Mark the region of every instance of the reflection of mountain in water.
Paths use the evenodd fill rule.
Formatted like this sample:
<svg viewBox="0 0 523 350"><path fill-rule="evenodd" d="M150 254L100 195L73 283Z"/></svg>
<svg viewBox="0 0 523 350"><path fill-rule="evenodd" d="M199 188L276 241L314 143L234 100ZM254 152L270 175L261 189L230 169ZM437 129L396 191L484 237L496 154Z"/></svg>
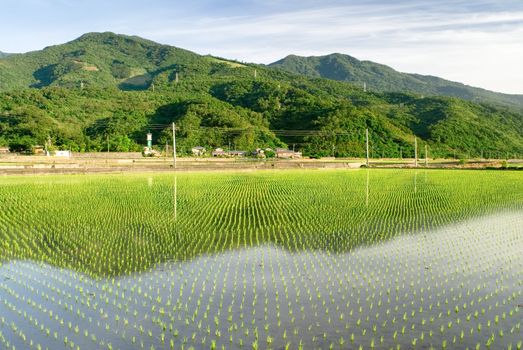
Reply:
<svg viewBox="0 0 523 350"><path fill-rule="evenodd" d="M497 337L492 348L504 348L521 340L520 318L517 308L523 258L523 214L515 212L477 218L437 229L428 234L404 235L376 245L356 248L349 252L333 254L330 247L346 243L344 234L334 234L325 239L328 249L306 250L292 253L281 246L261 243L254 247L233 249L210 255L205 255L183 262L172 261L160 264L150 271L113 278L92 279L73 271L27 262L10 262L0 268L0 310L10 326L17 326L35 342L51 349L61 348L64 335L82 348L93 348L94 344L84 331L116 349L134 348L133 337L147 349L168 347L172 340L178 350L186 338L185 348L208 348L200 343L204 337L217 342L216 348L240 349L239 338L246 344L253 344L256 336L265 343L269 335L273 340L272 349L283 349L287 342L303 345L304 349L326 349L344 336L347 343L353 333L352 345L370 344L372 338L380 348L411 347L413 337L428 347L456 337L455 348L475 348L477 343L485 344L494 332L504 331L504 337ZM60 332L57 339L42 332L31 332L33 324L24 319L26 314L37 319L44 319L47 327ZM7 338L18 348L26 348L17 334L5 332ZM48 315L50 311L64 319L64 326ZM66 327L70 321L82 331L77 333ZM46 305L42 314L37 305ZM477 312L471 322L466 317ZM485 331L475 331L480 323ZM419 337L423 331L426 343ZM70 312L67 305L74 305Z"/></svg>

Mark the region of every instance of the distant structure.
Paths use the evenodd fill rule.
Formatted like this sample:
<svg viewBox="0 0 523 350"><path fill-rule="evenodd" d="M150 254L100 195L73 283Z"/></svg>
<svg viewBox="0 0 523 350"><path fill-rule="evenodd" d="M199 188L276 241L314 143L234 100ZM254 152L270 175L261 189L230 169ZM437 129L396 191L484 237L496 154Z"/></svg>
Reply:
<svg viewBox="0 0 523 350"><path fill-rule="evenodd" d="M195 156L199 157L204 155L206 150L204 149L206 148L199 146L195 146L197 147L193 147L191 151L192 151L193 156Z"/></svg>
<svg viewBox="0 0 523 350"><path fill-rule="evenodd" d="M248 152L240 150L231 150L233 151L229 151L228 154L231 157L243 157L247 155L248 153Z"/></svg>
<svg viewBox="0 0 523 350"><path fill-rule="evenodd" d="M275 151L276 158L287 159L295 159L303 157L301 152L296 152L292 150L280 148L277 148Z"/></svg>
<svg viewBox="0 0 523 350"><path fill-rule="evenodd" d="M38 145L36 145L32 147L32 153L35 155L39 155L46 154L46 152L44 146Z"/></svg>
<svg viewBox="0 0 523 350"><path fill-rule="evenodd" d="M211 153L212 157L223 157L227 156L227 153L221 148L217 148Z"/></svg>
<svg viewBox="0 0 523 350"><path fill-rule="evenodd" d="M227 152L225 151L221 148L217 148L212 152L211 153L212 157L244 157L250 154L249 153L249 152L241 150L231 150Z"/></svg>
<svg viewBox="0 0 523 350"><path fill-rule="evenodd" d="M8 147L0 147L0 154L5 154L10 153L10 151Z"/></svg>
<svg viewBox="0 0 523 350"><path fill-rule="evenodd" d="M147 146L148 148L152 148L152 133L148 132L150 133L147 133Z"/></svg>
<svg viewBox="0 0 523 350"><path fill-rule="evenodd" d="M258 148L256 150L252 152L252 155L257 157L258 158L266 158L265 151L264 149Z"/></svg>
<svg viewBox="0 0 523 350"><path fill-rule="evenodd" d="M59 157L70 158L72 156L72 152L68 150L56 150L58 151L54 151L53 154L55 157Z"/></svg>
<svg viewBox="0 0 523 350"><path fill-rule="evenodd" d="M144 147L144 148L142 151L142 156L145 157L160 157L161 155L162 154L158 151L148 147Z"/></svg>

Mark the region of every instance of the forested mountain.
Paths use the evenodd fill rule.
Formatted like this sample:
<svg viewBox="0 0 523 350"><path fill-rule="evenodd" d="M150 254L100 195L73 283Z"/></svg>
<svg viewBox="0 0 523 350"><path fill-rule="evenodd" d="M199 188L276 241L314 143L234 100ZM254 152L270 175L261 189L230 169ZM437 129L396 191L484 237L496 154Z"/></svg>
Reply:
<svg viewBox="0 0 523 350"><path fill-rule="evenodd" d="M0 50L0 58L6 57L10 55L9 53L1 52Z"/></svg>
<svg viewBox="0 0 523 350"><path fill-rule="evenodd" d="M110 33L90 33L66 44L48 47L42 50L23 54L9 56L1 61L0 68L0 91L8 91L30 87L40 88L49 86L78 87L82 84L102 87L119 85L123 89L144 89L149 87L152 77L166 70L173 70L175 63L180 71L187 64L199 59L198 55L181 49L159 44L141 38L118 35Z"/></svg>
<svg viewBox="0 0 523 350"><path fill-rule="evenodd" d="M314 78L320 77L335 80L355 83L361 86L365 83L368 90L386 92L408 92L432 96L443 96L456 97L477 102L487 102L501 104L515 107L523 111L523 95L511 95L494 92L435 77L416 74L401 73L387 66L369 61L362 61L350 56L336 53L324 56L303 57L292 55L271 64L271 67L283 69L293 73L302 74Z"/></svg>
<svg viewBox="0 0 523 350"><path fill-rule="evenodd" d="M153 132L155 143L160 146L171 142L170 123L177 122L177 141L181 153L188 153L193 146L222 147L251 150L257 147L274 147L292 145L309 155L363 156L365 128L370 128L372 155L389 157L412 156L414 135L420 138L420 145L427 143L433 156L511 156L515 153L523 154L523 115L510 108L440 96L426 97L411 93L365 91L356 84L306 76L255 64L246 64L209 56L203 56L181 49L152 42L141 38L105 33L90 33L68 43L25 54L19 54L0 59L0 113L0 146L7 145L14 151L23 151L49 140L56 147L82 151L106 150L117 151L140 150L148 131Z"/></svg>

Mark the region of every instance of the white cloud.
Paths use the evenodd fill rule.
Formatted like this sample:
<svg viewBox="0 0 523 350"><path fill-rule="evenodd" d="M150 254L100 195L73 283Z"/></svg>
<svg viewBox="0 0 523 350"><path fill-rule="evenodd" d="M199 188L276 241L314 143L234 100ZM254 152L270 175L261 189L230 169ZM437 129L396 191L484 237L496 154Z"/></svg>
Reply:
<svg viewBox="0 0 523 350"><path fill-rule="evenodd" d="M251 62L270 63L289 54L308 55L320 55L337 52L389 65L401 71L435 75L494 90L523 94L523 85L520 80L523 76L523 4L520 0L324 0L234 0L229 2L205 0L195 0L191 3L174 5L169 0L153 0L146 6L136 0L103 2L99 0L84 2L69 0L6 0L13 8L5 13L5 21L0 21L0 28L6 31L14 25L9 23L11 16L16 16L17 31L0 38L0 50L17 52L26 49L34 49L71 40L85 32L109 30L143 37L195 51ZM40 12L57 4L62 4L48 16L41 16ZM66 16L70 7L77 9ZM95 12L88 12L92 8L96 8Z"/></svg>
<svg viewBox="0 0 523 350"><path fill-rule="evenodd" d="M504 92L523 93L523 86L520 80L523 74L520 62L523 62L523 11L503 11L491 12L483 10L475 12L460 10L454 11L444 3L430 10L418 3L414 5L402 3L391 5L377 3L373 5L347 5L294 11L276 14L227 17L194 18L165 24L161 30L149 29L143 34L154 39L197 51L252 62L269 63L289 54L308 55L319 55L334 52L340 52L390 65L402 71L436 75L473 85Z"/></svg>

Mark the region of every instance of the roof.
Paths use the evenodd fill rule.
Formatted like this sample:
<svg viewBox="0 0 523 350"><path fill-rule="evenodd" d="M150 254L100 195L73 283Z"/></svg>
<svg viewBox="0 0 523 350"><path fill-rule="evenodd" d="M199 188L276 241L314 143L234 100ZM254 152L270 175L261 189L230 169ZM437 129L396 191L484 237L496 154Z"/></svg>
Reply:
<svg viewBox="0 0 523 350"><path fill-rule="evenodd" d="M201 146L196 146L191 149L196 150L194 149L198 150L204 150L205 148Z"/></svg>

